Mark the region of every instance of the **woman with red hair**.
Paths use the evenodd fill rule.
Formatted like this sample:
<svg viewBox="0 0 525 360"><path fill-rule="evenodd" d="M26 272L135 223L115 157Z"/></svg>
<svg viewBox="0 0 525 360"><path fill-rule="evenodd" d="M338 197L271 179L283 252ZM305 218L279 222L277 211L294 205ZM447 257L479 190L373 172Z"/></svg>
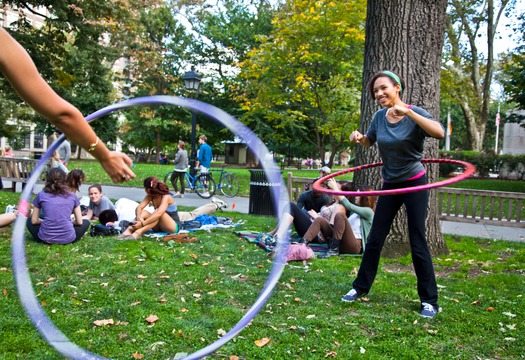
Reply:
<svg viewBox="0 0 525 360"><path fill-rule="evenodd" d="M158 232L166 232L171 234L178 233L180 221L177 210L177 206L170 194L169 188L165 183L161 182L155 177L149 177L144 180L144 187L146 194L145 198L141 202L136 209L136 219L122 234L118 236L119 239L134 240L141 238L144 233L151 229ZM155 210L152 214L144 209L149 205L153 206Z"/></svg>

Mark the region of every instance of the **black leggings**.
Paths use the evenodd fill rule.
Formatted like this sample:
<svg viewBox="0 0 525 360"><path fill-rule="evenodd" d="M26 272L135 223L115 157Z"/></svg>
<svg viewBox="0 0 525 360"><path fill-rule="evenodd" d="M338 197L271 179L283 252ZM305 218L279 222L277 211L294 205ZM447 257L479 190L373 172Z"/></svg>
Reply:
<svg viewBox="0 0 525 360"><path fill-rule="evenodd" d="M417 289L421 302L426 302L438 308L438 292L431 255L427 244L425 223L428 203L428 191L421 191L412 193L379 197L377 204L372 226L366 245L363 257L357 277L353 283L353 287L359 294L368 293L374 281L378 268L381 251L394 219L401 206L405 205L407 215L409 238L412 256L412 260L417 279ZM426 176L399 184L392 184L386 183L382 186L384 190L422 185L427 183Z"/></svg>
<svg viewBox="0 0 525 360"><path fill-rule="evenodd" d="M90 221L86 219L83 219L82 225L74 225L75 234L76 234L75 240L70 243L72 243L78 241L85 234L88 229L90 225ZM49 243L40 239L38 235L40 225L35 225L31 223L31 218L28 218L27 223L26 221L26 226L28 230L36 242L42 243L49 244Z"/></svg>
<svg viewBox="0 0 525 360"><path fill-rule="evenodd" d="M293 225L297 233L300 237L304 237L304 236L312 224L312 220L310 216L305 209L299 208L295 203L291 202L290 205L290 214L293 218ZM318 237L316 235L312 240L314 243L318 241Z"/></svg>
<svg viewBox="0 0 525 360"><path fill-rule="evenodd" d="M180 194L184 194L185 188L185 172L173 171L170 180L175 192L176 192L180 191L178 189L177 182L180 182L181 186Z"/></svg>

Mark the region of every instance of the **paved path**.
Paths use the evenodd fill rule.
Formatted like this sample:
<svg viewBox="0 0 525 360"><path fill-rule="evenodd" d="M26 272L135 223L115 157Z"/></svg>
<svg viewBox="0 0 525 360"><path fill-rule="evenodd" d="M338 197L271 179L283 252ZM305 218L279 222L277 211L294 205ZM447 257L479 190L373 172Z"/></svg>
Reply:
<svg viewBox="0 0 525 360"><path fill-rule="evenodd" d="M443 234L449 234L461 236L468 236L497 240L518 241L525 242L525 229L521 228L456 222L446 221L441 221L441 226ZM111 199L128 198L140 202L146 194L142 188L136 188L114 185L103 185L103 193ZM227 198L223 196L217 196L228 203L228 207L225 211L231 211L249 214L249 198L241 197ZM203 199L194 193L188 191L183 198L176 198L177 204L190 207L197 207L208 203L210 199ZM81 194L86 195L88 191L89 184L83 184L80 189ZM34 191L38 192L42 189L42 185L37 184ZM10 182L4 181L4 187L11 187ZM20 189L20 185L16 188Z"/></svg>

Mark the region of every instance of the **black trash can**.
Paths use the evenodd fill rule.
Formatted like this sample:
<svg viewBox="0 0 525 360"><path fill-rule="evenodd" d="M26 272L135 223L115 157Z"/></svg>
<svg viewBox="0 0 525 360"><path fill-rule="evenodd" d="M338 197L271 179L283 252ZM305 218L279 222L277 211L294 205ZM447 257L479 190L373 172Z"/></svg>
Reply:
<svg viewBox="0 0 525 360"><path fill-rule="evenodd" d="M274 202L271 195L272 189L274 187L280 187L282 184L282 180L278 183L270 183L267 178L264 170L250 170L250 186L249 209L249 214L264 215L269 215L276 216Z"/></svg>

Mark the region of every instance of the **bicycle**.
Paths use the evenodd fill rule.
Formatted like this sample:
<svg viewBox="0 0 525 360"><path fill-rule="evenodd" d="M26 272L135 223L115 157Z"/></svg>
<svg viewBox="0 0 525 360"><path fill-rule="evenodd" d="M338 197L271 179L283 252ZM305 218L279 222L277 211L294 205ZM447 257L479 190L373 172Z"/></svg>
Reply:
<svg viewBox="0 0 525 360"><path fill-rule="evenodd" d="M220 189L223 195L227 197L234 197L238 194L239 190L239 182L235 175L235 174L224 171L227 164L223 164L220 173L220 177L216 184L216 189ZM218 170L211 170L214 171L220 171Z"/></svg>
<svg viewBox="0 0 525 360"><path fill-rule="evenodd" d="M185 172L185 181L186 187L193 191L200 197L206 199L210 198L215 195L216 189L216 184L213 178L210 173L200 174L196 173L194 177L189 172ZM167 184L170 184L173 171L169 171L165 176L163 181Z"/></svg>

